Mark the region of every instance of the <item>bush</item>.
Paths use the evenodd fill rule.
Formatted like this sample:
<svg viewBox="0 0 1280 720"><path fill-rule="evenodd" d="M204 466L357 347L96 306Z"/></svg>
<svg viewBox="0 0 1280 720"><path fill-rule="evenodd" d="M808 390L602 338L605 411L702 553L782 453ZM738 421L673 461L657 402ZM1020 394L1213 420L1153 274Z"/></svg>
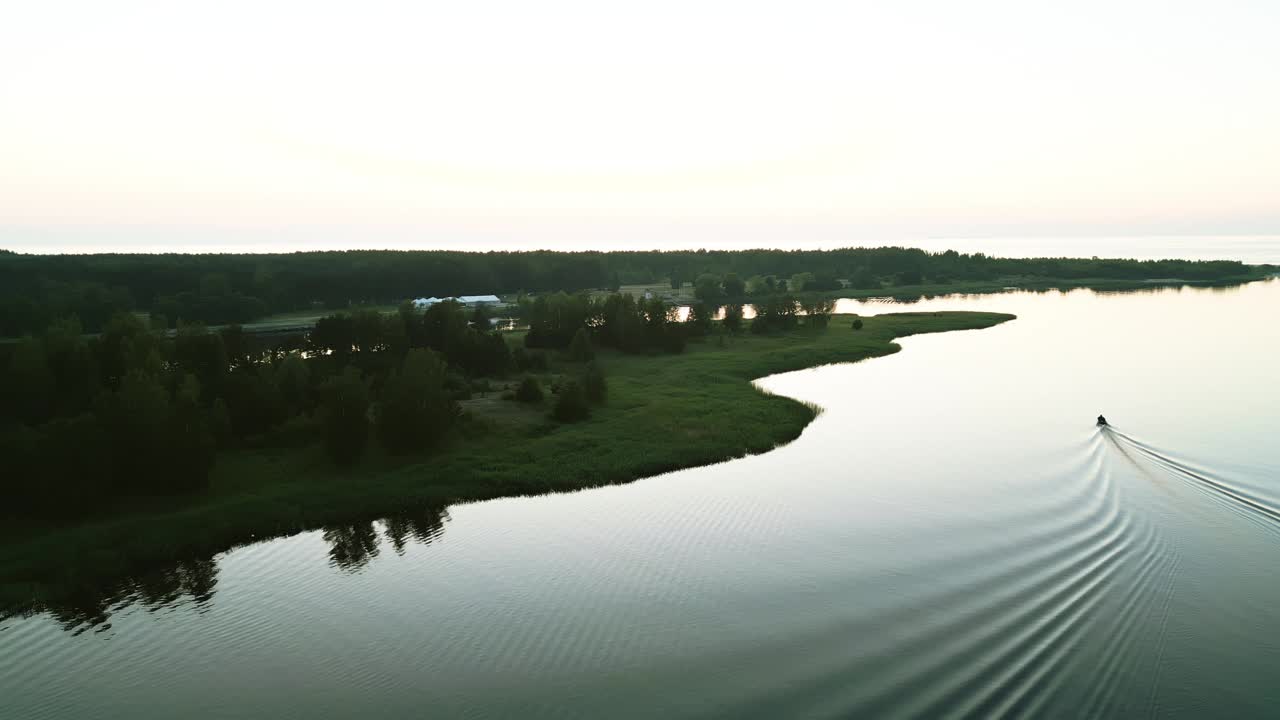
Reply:
<svg viewBox="0 0 1280 720"><path fill-rule="evenodd" d="M520 402L527 403L537 403L543 400L544 394L540 384L537 379L531 376L524 376L514 395L514 399Z"/></svg>
<svg viewBox="0 0 1280 720"><path fill-rule="evenodd" d="M590 339L586 328L579 328L573 337L568 349L568 355L570 360L578 362L588 362L594 359L594 351L591 345Z"/></svg>
<svg viewBox="0 0 1280 720"><path fill-rule="evenodd" d="M861 318L854 318L852 322L852 329L856 331L856 330L860 330L863 328L864 324Z"/></svg>
<svg viewBox="0 0 1280 720"><path fill-rule="evenodd" d="M590 413L589 405L582 384L575 380L566 380L560 389L551 415L560 422L574 422L586 419Z"/></svg>
<svg viewBox="0 0 1280 720"><path fill-rule="evenodd" d="M604 374L596 363L591 363L588 367L583 378L583 387L586 398L592 403L599 405L605 403L607 391L607 386Z"/></svg>
<svg viewBox="0 0 1280 720"><path fill-rule="evenodd" d="M322 425L313 417L306 414L299 414L288 419L284 422L268 431L260 438L260 445L264 447L303 447L312 443L314 439L320 432Z"/></svg>
<svg viewBox="0 0 1280 720"><path fill-rule="evenodd" d="M547 366L546 355L542 352L530 351L518 346L512 353L512 360L514 365L517 370L522 372L539 371L547 371Z"/></svg>

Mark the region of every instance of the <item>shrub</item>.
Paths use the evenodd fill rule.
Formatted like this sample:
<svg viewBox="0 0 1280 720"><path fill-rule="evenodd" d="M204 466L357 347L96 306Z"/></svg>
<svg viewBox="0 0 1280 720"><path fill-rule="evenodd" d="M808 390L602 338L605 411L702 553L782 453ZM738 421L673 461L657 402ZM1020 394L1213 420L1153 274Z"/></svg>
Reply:
<svg viewBox="0 0 1280 720"><path fill-rule="evenodd" d="M523 372L532 371L545 371L547 368L546 358L544 353L536 351L529 351L522 347L517 347L511 354L513 364L516 370Z"/></svg>
<svg viewBox="0 0 1280 720"><path fill-rule="evenodd" d="M588 362L594 359L594 351L591 345L590 339L586 328L579 328L573 337L568 349L568 355L570 360L580 362Z"/></svg>
<svg viewBox="0 0 1280 720"><path fill-rule="evenodd" d="M569 379L561 386L552 414L555 419L561 422L576 422L589 417L590 409L582 384L575 380Z"/></svg>
<svg viewBox="0 0 1280 720"><path fill-rule="evenodd" d="M596 363L591 363L588 367L583 378L583 387L586 398L592 403L597 404L604 404L606 399L607 390L607 386L604 374L600 368Z"/></svg>
<svg viewBox="0 0 1280 720"><path fill-rule="evenodd" d="M531 376L524 376L514 395L514 399L520 402L527 403L537 403L543 400L544 394L540 384L537 379Z"/></svg>
<svg viewBox="0 0 1280 720"><path fill-rule="evenodd" d="M852 329L856 331L862 329L864 325L862 318L854 318L852 322Z"/></svg>

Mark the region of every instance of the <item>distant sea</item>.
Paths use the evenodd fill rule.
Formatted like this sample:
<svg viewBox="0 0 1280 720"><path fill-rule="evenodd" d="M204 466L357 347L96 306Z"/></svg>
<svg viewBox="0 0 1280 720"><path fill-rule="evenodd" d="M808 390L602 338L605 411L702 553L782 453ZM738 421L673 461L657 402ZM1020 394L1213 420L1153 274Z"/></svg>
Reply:
<svg viewBox="0 0 1280 720"><path fill-rule="evenodd" d="M1231 235L938 238L907 240L899 238L871 239L862 236L846 241L830 230L815 234L813 241L776 242L769 233L708 232L705 242L690 239L685 229L668 235L658 230L640 239L585 233L567 234L562 241L550 242L504 234L454 241L429 235L403 232L371 233L354 242L349 237L327 236L322 230L286 229L268 241L242 239L234 230L223 239L208 231L167 232L160 228L139 228L126 239L116 238L99 242L88 241L83 235L0 227L0 250L39 254L134 253L275 253L354 249L506 251L535 250L585 251L590 250L725 250L770 247L785 249L829 249L841 247L906 246L937 252L948 250L1005 257L1100 257L1148 259L1228 259L1254 264L1265 263L1280 264L1280 235Z"/></svg>
<svg viewBox="0 0 1280 720"><path fill-rule="evenodd" d="M1117 257L1143 259L1166 259L1170 258L1208 260L1219 259L1238 260L1251 264L1280 264L1280 236L1158 236L1150 237L997 238L971 238L933 239L912 244L930 251L953 250L970 253L980 252L1001 257Z"/></svg>

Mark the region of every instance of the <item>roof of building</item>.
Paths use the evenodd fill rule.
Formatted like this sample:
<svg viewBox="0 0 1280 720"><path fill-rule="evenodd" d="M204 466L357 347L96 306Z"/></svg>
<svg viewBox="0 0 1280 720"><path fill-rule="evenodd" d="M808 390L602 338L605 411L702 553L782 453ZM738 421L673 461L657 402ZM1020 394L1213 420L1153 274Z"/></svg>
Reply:
<svg viewBox="0 0 1280 720"><path fill-rule="evenodd" d="M466 304L489 303L501 303L500 299L495 295L466 295L462 296L441 298L436 297L424 298L419 298L412 301L415 306L427 306L447 301L454 301Z"/></svg>

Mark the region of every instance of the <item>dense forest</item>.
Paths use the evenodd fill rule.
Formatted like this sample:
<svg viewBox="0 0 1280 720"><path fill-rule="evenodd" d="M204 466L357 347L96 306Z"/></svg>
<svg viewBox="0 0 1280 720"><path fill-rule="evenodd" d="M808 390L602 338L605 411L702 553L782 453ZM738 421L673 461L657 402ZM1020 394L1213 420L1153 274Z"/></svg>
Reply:
<svg viewBox="0 0 1280 720"><path fill-rule="evenodd" d="M1156 278L1218 280L1245 275L1249 268L1237 261L1078 259L1006 259L954 252L930 253L917 249L888 247L809 251L757 250L731 251L566 252L349 251L262 255L24 255L0 250L0 337L39 333L55 322L75 315L85 332L101 332L118 312L147 311L171 329L182 323L228 324L248 322L268 314L314 308L340 309L363 304L395 304L409 297L583 290L659 282L692 285L705 275L742 278L737 294L787 289L783 287L747 286L750 279L788 278L808 274L813 280L805 290L837 288L845 284L857 288L1011 278L1136 280Z"/></svg>

